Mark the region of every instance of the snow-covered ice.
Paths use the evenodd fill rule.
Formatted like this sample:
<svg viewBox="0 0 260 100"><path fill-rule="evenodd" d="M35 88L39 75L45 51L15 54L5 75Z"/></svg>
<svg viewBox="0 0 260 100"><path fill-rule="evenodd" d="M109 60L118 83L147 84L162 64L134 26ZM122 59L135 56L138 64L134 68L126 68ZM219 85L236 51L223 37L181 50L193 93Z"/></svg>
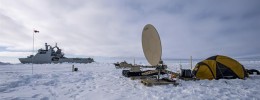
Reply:
<svg viewBox="0 0 260 100"><path fill-rule="evenodd" d="M89 64L74 64L80 70L77 72L72 72L71 68L73 64L43 64L34 65L34 71L32 75L31 69L32 65L28 64L0 65L0 99L3 100L64 100L137 100L154 100L199 99L229 99L260 100L260 76L252 76L245 80L236 79L232 80L221 79L217 80L183 81L179 80L180 86L166 85L147 87L141 84L139 80L132 80L121 75L122 69L116 69L112 63L108 62L96 62ZM260 61L248 61L244 60L240 62L246 67L250 69L252 68L260 70ZM177 70L176 66L179 66L179 62L168 62L169 69L175 71ZM185 67L189 67L189 61L181 63Z"/></svg>

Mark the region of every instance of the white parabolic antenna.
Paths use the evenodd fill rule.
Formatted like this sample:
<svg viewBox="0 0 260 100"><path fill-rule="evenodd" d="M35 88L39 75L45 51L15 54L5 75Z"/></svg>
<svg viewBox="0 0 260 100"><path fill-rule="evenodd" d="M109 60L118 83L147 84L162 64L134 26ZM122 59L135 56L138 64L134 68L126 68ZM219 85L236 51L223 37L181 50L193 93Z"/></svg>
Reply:
<svg viewBox="0 0 260 100"><path fill-rule="evenodd" d="M153 66L154 66L158 65L161 60L162 52L162 50L161 41L158 33L154 26L150 24L147 24L144 28L142 34L142 46L144 54L148 62Z"/></svg>

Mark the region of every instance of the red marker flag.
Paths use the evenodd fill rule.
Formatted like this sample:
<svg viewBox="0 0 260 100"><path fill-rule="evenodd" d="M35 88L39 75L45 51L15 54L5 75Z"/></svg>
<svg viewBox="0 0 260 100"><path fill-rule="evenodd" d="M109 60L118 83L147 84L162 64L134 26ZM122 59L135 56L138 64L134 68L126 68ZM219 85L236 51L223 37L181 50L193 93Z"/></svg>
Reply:
<svg viewBox="0 0 260 100"><path fill-rule="evenodd" d="M34 30L34 33L39 33L39 31L38 30Z"/></svg>

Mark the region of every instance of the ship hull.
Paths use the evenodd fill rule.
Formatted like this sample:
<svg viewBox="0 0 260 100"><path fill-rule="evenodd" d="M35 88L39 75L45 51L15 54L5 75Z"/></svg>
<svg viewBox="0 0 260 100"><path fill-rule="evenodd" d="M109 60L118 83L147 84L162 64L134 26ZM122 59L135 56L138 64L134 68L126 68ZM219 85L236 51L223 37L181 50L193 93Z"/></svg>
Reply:
<svg viewBox="0 0 260 100"><path fill-rule="evenodd" d="M32 60L32 58L19 58L19 61L24 64L31 63L33 62L35 64L40 64L55 63L90 63L94 62L94 60L90 58L60 58L59 60L55 61L48 61L36 60Z"/></svg>
<svg viewBox="0 0 260 100"><path fill-rule="evenodd" d="M19 61L24 64L28 63L32 63L32 59L30 58L19 58Z"/></svg>

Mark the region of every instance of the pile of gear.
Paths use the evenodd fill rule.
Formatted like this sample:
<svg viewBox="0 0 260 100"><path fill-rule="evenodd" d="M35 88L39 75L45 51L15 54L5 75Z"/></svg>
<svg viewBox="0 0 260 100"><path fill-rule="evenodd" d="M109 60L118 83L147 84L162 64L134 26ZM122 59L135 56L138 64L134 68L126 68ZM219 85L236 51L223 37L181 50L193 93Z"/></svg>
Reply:
<svg viewBox="0 0 260 100"><path fill-rule="evenodd" d="M244 68L244 66L237 61L229 57L221 55L218 55L210 57L196 64L196 65L193 70L189 69L181 69L181 73L177 73L167 70L167 65L164 64L161 58L162 52L162 50L160 38L158 33L154 26L150 24L147 24L144 28L142 34L142 45L144 54L147 60L151 66L145 66L128 64L127 62L115 63L116 68L130 68L130 70L122 70L122 75L126 77L128 77L132 79L140 79L143 84L147 86L160 85L164 85L171 84L176 85L180 84L176 81L179 79L186 80L197 80L206 79L210 80L215 79L244 79L250 75L248 74L255 74L260 75L259 71L254 69L250 69L250 70ZM154 70L149 70L141 71L141 68L154 68ZM169 77L161 77L161 75L167 76Z"/></svg>

